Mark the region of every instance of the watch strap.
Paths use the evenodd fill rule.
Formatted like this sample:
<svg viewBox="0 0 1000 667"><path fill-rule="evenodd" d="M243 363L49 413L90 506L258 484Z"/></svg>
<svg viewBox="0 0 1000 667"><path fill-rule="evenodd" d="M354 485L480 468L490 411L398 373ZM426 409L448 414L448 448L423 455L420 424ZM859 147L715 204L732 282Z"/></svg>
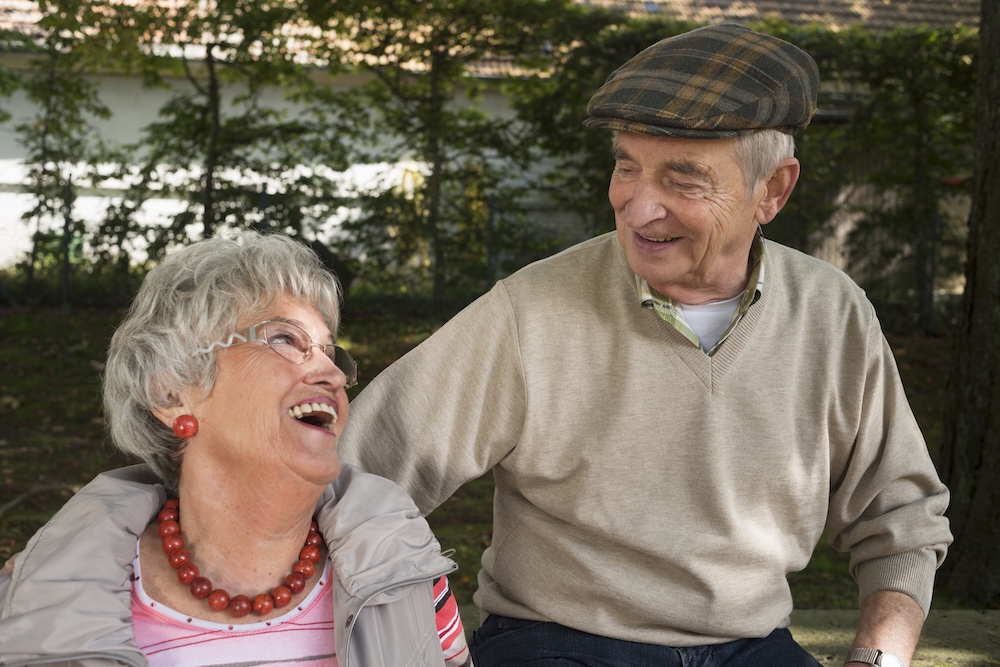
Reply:
<svg viewBox="0 0 1000 667"><path fill-rule="evenodd" d="M870 648L854 648L849 653L845 663L857 662L861 662L877 666L880 664L879 659L881 657L882 651Z"/></svg>

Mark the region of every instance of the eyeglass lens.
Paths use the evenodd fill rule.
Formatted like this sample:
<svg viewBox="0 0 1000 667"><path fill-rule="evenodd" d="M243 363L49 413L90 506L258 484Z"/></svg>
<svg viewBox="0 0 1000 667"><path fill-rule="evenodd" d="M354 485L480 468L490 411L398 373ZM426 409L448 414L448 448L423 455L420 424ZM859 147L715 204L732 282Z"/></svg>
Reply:
<svg viewBox="0 0 1000 667"><path fill-rule="evenodd" d="M339 346L327 344L314 344L309 335L301 328L291 323L280 321L269 321L264 324L263 331L263 338L268 345L284 358L296 364L301 364L308 356L313 345L320 347L327 356L347 377L348 388L355 385L357 381L357 366L355 361L347 351Z"/></svg>

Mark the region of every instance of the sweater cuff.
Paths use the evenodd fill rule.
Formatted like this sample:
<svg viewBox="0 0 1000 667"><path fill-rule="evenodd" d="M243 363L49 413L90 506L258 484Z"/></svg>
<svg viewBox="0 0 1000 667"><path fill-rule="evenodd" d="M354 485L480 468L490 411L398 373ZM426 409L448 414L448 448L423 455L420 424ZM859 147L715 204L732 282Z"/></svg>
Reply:
<svg viewBox="0 0 1000 667"><path fill-rule="evenodd" d="M936 555L932 550L923 549L873 559L860 564L855 571L855 576L859 586L859 602L872 593L883 591L894 591L908 595L920 605L926 618L930 607L937 561Z"/></svg>

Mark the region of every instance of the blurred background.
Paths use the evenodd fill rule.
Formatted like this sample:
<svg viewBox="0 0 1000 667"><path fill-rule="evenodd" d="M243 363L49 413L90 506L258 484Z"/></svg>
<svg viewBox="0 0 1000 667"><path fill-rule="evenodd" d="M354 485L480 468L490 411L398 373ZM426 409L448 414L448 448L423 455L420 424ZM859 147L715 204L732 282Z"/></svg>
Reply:
<svg viewBox="0 0 1000 667"><path fill-rule="evenodd" d="M962 540L941 583L940 605L1000 608L997 546L1000 542L1000 435L988 430L991 401L1000 402L989 376L997 366L995 335L1000 313L977 322L967 286L975 268L997 267L1000 245L968 232L991 229L975 197L986 188L977 154L990 130L981 121L997 104L995 67L982 77L980 22L994 0L496 0L371 1L367 0L0 0L0 562L15 553L72 492L101 470L127 462L106 444L99 403L100 373L108 339L145 273L175 247L236 227L284 231L314 248L347 288L342 342L360 360L363 384L501 278L532 261L615 227L606 192L611 168L610 133L583 130L586 102L614 68L653 42L714 21L735 20L798 44L818 61L822 78L817 118L796 140L803 173L791 201L766 231L769 238L815 255L843 269L866 289L890 338L925 437L955 495L951 517ZM490 538L491 478L465 487L430 518L445 548L456 548L462 568L455 588L470 610L479 555ZM793 575L797 607L852 608L857 598L842 557L824 545L806 572ZM980 284L986 297L1000 289L997 276Z"/></svg>

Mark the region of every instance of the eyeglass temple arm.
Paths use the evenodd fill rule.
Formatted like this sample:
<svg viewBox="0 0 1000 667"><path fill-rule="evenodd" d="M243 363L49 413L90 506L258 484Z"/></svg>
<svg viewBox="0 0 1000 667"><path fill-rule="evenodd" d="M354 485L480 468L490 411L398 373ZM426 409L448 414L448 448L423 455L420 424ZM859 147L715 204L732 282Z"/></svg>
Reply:
<svg viewBox="0 0 1000 667"><path fill-rule="evenodd" d="M249 339L241 333L231 333L226 341L215 341L205 348L200 348L195 350L195 354L209 353L217 349L227 348L237 344L249 342Z"/></svg>

